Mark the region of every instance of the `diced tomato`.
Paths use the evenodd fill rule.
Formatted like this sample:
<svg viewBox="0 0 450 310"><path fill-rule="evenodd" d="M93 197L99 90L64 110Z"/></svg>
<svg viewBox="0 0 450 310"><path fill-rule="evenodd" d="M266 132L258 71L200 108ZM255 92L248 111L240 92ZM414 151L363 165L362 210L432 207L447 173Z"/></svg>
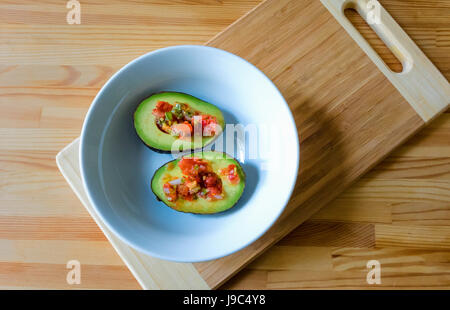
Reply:
<svg viewBox="0 0 450 310"><path fill-rule="evenodd" d="M235 165L234 164L230 164L228 167L221 170L221 174L227 177L231 184L238 184L240 180L239 176L237 173L237 169Z"/></svg>
<svg viewBox="0 0 450 310"><path fill-rule="evenodd" d="M217 183L216 186L212 187L207 187L207 197L213 200L218 200L223 199L223 194L222 185L221 183Z"/></svg>
<svg viewBox="0 0 450 310"><path fill-rule="evenodd" d="M169 103L164 101L158 101L156 107L157 109L162 111L164 112L168 112L172 110L174 106Z"/></svg>
<svg viewBox="0 0 450 310"><path fill-rule="evenodd" d="M219 195L223 192L222 191L220 188L216 187L207 187L208 191L208 195L211 196Z"/></svg>
<svg viewBox="0 0 450 310"><path fill-rule="evenodd" d="M209 115L196 115L192 118L191 122L194 129L194 133L202 133L202 136L214 136L217 132L217 121L216 117ZM200 127L201 124L201 129Z"/></svg>
<svg viewBox="0 0 450 310"><path fill-rule="evenodd" d="M163 185L163 191L167 198L170 202L175 202L177 199L177 194L176 187L175 187L168 182Z"/></svg>
<svg viewBox="0 0 450 310"><path fill-rule="evenodd" d="M216 117L209 115L202 115L202 126L204 129L207 125L212 124L216 124L217 122Z"/></svg>
<svg viewBox="0 0 450 310"><path fill-rule="evenodd" d="M155 108L155 109L152 110L152 114L158 119L163 118L165 117L165 113L161 111L160 111Z"/></svg>
<svg viewBox="0 0 450 310"><path fill-rule="evenodd" d="M184 122L183 124L186 124L188 127L191 134L193 133L193 128L191 124L189 122L185 121Z"/></svg>
<svg viewBox="0 0 450 310"><path fill-rule="evenodd" d="M194 195L190 194L188 186L187 186L183 184L177 186L177 192L181 198L185 199L186 200L193 200L193 196Z"/></svg>
<svg viewBox="0 0 450 310"><path fill-rule="evenodd" d="M228 177L229 181L233 184L238 184L240 180L239 176L236 174L229 174Z"/></svg>
<svg viewBox="0 0 450 310"><path fill-rule="evenodd" d="M203 128L203 136L215 136L218 131L217 128L217 124L215 123L211 123L207 125Z"/></svg>
<svg viewBox="0 0 450 310"><path fill-rule="evenodd" d="M205 188L206 187L212 187L216 186L217 182L218 184L220 180L218 177L215 173L209 173L203 177L204 179Z"/></svg>
<svg viewBox="0 0 450 310"><path fill-rule="evenodd" d="M184 199L190 201L194 200L194 195L188 195L184 197Z"/></svg>
<svg viewBox="0 0 450 310"><path fill-rule="evenodd" d="M163 118L165 117L165 113L171 111L173 107L174 106L168 103L169 102L162 101L158 101L156 106L155 109L152 110L152 114L157 117L159 118Z"/></svg>
<svg viewBox="0 0 450 310"><path fill-rule="evenodd" d="M164 186L164 191L168 197L174 196L182 199L191 201L191 200L199 198L207 198L210 200L218 200L223 199L223 192L222 179L215 173L211 169L207 160L196 157L184 157L177 163L183 174L182 181L173 187L168 182Z"/></svg>
<svg viewBox="0 0 450 310"><path fill-rule="evenodd" d="M175 124L171 126L171 131L175 136L179 136L181 138L190 138L191 136L191 128L192 128L190 124L186 124L182 123L184 124Z"/></svg>
<svg viewBox="0 0 450 310"><path fill-rule="evenodd" d="M183 197L188 195L189 193L189 188L185 185L182 184L178 186L177 189L178 194L180 194L180 196L184 196Z"/></svg>
<svg viewBox="0 0 450 310"><path fill-rule="evenodd" d="M218 126L217 122L216 117L215 117L208 115L205 118L204 116L202 120L203 136L213 136L218 132L217 127Z"/></svg>
<svg viewBox="0 0 450 310"><path fill-rule="evenodd" d="M218 175L214 172L210 172L203 176L204 183L203 181L204 187L206 187L208 191L207 197L214 199L222 199L217 197L223 197L222 194L222 182Z"/></svg>
<svg viewBox="0 0 450 310"><path fill-rule="evenodd" d="M178 165L180 168L183 174L188 175L190 175L194 165L194 160L191 158L185 158L183 157L178 163Z"/></svg>
<svg viewBox="0 0 450 310"><path fill-rule="evenodd" d="M201 173L207 172L209 170L208 163L204 161L201 159L193 157L183 157L178 163L179 166L182 171L182 173L188 176L197 176Z"/></svg>

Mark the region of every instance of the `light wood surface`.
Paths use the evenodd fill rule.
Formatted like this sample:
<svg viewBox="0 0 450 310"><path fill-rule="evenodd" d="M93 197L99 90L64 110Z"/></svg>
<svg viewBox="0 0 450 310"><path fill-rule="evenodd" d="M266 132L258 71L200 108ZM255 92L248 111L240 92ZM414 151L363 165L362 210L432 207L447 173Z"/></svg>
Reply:
<svg viewBox="0 0 450 310"><path fill-rule="evenodd" d="M320 0L322 2L350 35L396 88L425 122L428 122L447 108L450 103L450 85L446 79L380 4L377 0ZM368 23L402 64L403 69L400 73L392 72L382 59L352 24L343 11L349 8L355 9L365 20L374 19Z"/></svg>
<svg viewBox="0 0 450 310"><path fill-rule="evenodd" d="M138 284L58 172L54 159L57 152L78 136L85 112L99 88L114 71L133 58L149 50L171 44L204 42L255 5L257 1L159 1L155 4L109 2L108 7L95 2L83 5L86 25L72 26L64 24L66 8L57 1L30 2L0 2L0 128L0 222L0 288L78 288L66 284L66 261L77 258L84 265L82 288L139 288ZM448 245L450 152L449 139L450 118L445 114L432 123L329 205L263 255L227 284L225 288L326 288L367 287L365 262L370 259L379 259L384 270L382 287L450 287ZM381 1L388 11L448 79L450 75L449 19L450 7L445 1ZM119 15L125 10L131 10L128 16ZM374 38L368 38L371 43L378 44ZM394 63L393 58L387 58L388 64ZM364 35L369 32L362 24Z"/></svg>

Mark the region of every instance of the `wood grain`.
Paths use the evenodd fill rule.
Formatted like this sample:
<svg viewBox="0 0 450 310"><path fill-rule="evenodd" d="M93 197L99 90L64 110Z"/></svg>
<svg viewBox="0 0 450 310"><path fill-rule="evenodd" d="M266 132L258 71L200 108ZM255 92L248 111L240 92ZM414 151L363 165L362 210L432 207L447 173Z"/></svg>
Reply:
<svg viewBox="0 0 450 310"><path fill-rule="evenodd" d="M294 115L300 137L301 159L298 180L289 204L278 222L262 237L251 246L239 252L215 261L195 264L211 288L222 284L229 276L264 250L311 216L335 197L394 148L413 134L435 115L432 108L428 109L429 117L422 120L423 114L417 111L417 105L411 105L399 94L405 91L403 82L397 77L396 89L391 83L394 77L380 69L379 56L366 46L367 42L354 35L342 20L343 15L333 15L318 1L266 1L242 19L210 41L209 45L230 51L250 61L265 72L267 76L273 80L285 97ZM411 49L416 62L426 62L422 53L415 47ZM446 80L441 92L435 93L442 99L450 89ZM445 80L434 68L430 72L430 77L435 74L439 85ZM436 102L439 109L447 105L447 101L427 99L427 103ZM331 12L336 14L335 2L325 2L329 10L332 6ZM417 63L418 74L415 78L418 82L424 72ZM334 17L344 26L351 36L344 32ZM397 31L400 37L401 31L391 25L390 29ZM405 39L404 47L413 43ZM439 195L432 192L428 196ZM385 21L390 21L384 14Z"/></svg>
<svg viewBox="0 0 450 310"><path fill-rule="evenodd" d="M227 283L223 288L244 289L400 289L448 289L450 278L450 252L441 250L404 249L398 248L342 248L316 247L311 254L311 259L315 256L315 260L309 260L305 262L302 256L298 260L289 258L295 255L304 255L310 252L310 247L286 247L274 246L262 257L253 263L249 267ZM375 258L380 262L382 283L378 285L371 285L366 282L366 276L368 272L366 265L368 261ZM272 260L266 260L268 256Z"/></svg>
<svg viewBox="0 0 450 310"><path fill-rule="evenodd" d="M221 1L209 0L128 2L110 1L105 5L100 1L82 3L86 24L71 27L65 24L66 6L59 1L0 1L0 126L2 134L0 141L0 181L7 187L7 178L12 173L23 179L20 191L10 194L6 191L0 192L0 217L81 218L83 224L91 218L57 170L54 157L59 149L79 135L84 113L98 90L113 72L133 58L151 50L172 44L203 43L260 2L251 0ZM266 265L250 265L222 288L375 288L365 282L367 271L364 266L368 259L379 259L388 273L382 273L382 288L450 288L449 251L441 248L439 243L420 249L412 242L395 245L398 240L385 234L382 248L365 247L363 239L351 233L361 231L362 235L372 236L365 225L393 225L405 235L411 227L435 226L444 235L450 222L449 201L441 198L424 200L415 188L395 195L395 189L384 199L382 190L374 196L370 188L373 181L395 181L406 189L416 180L424 187L433 188L438 180L449 182L450 174L450 118L447 112L398 149L368 174L307 222L285 238L285 246L272 248L260 257ZM78 259L89 266L83 274L83 288L140 288L131 273L119 260L107 241L75 240L37 240L30 232L35 223L26 220L26 225L11 230L23 236L22 240L15 239L11 234L2 236L0 243L0 288L78 288L65 283L67 259ZM444 75L450 80L450 6L447 0L383 0L379 1ZM302 266L294 259L283 265L284 270L277 270L278 263L293 253L304 257L312 247L320 247L321 243L332 251L324 251L320 260L328 259L337 262L332 272L321 270L297 270ZM27 186L31 182L27 175L34 176L34 182L57 184L51 197ZM363 23L355 24L373 46L379 44ZM92 221L88 226L89 233L102 234ZM69 117L70 125L65 125L66 111L75 112ZM337 227L341 234L334 234L326 227ZM383 58L387 63L395 61L387 58L380 45ZM335 260L332 253L338 253L343 260ZM272 265L267 264L266 255L270 255ZM91 251L98 246L98 257ZM47 109L41 122L41 110ZM125 9L134 12L124 16ZM348 268L346 261L357 267Z"/></svg>
<svg viewBox="0 0 450 310"><path fill-rule="evenodd" d="M450 103L450 85L443 75L439 71L430 61L382 6L377 1L365 0L320 0L322 2L350 35L396 88L425 122L429 122L442 112L446 110ZM374 12L372 6L376 3L378 7L376 12L378 21L370 22L370 26L388 47L396 57L402 64L402 69L401 73L392 72L379 55L362 36L345 15L344 10L347 8L354 8L361 16L366 18Z"/></svg>

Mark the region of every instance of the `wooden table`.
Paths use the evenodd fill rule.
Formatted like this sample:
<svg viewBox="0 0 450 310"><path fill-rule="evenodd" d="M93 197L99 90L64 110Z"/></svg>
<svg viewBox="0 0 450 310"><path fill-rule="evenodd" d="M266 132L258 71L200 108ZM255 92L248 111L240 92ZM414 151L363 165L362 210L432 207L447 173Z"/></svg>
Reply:
<svg viewBox="0 0 450 310"><path fill-rule="evenodd" d="M81 1L81 25L67 25L66 20L67 9L64 1L0 0L0 288L58 288L138 289L138 284L66 183L56 167L55 156L59 150L79 135L85 113L98 90L115 71L134 58L153 49L175 44L201 44L258 4L260 0L197 0L130 2L115 0ZM332 203L273 247L226 284L224 288L274 289L293 288L450 288L450 113L446 112L381 163ZM450 1L434 0L383 0L383 5L449 80L450 76ZM66 263L73 259L81 261L82 284L70 286L66 282ZM369 31L368 27L352 18L356 25L392 67L396 67L395 60ZM366 262L375 258L381 262L381 285L368 285Z"/></svg>

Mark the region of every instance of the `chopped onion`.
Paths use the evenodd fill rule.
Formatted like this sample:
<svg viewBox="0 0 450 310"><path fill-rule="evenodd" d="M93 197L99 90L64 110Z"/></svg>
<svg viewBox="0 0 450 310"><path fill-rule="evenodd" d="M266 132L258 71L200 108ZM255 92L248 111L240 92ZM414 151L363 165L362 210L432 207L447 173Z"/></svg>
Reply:
<svg viewBox="0 0 450 310"><path fill-rule="evenodd" d="M175 186L173 185L178 185L182 184L182 182L181 178L177 178L179 179L175 179L173 180L168 182L169 184Z"/></svg>
<svg viewBox="0 0 450 310"><path fill-rule="evenodd" d="M223 199L223 196L221 195L214 195L214 198L220 200L218 199Z"/></svg>
<svg viewBox="0 0 450 310"><path fill-rule="evenodd" d="M170 189L169 188L165 188L163 189L164 193L169 194L170 193Z"/></svg>

